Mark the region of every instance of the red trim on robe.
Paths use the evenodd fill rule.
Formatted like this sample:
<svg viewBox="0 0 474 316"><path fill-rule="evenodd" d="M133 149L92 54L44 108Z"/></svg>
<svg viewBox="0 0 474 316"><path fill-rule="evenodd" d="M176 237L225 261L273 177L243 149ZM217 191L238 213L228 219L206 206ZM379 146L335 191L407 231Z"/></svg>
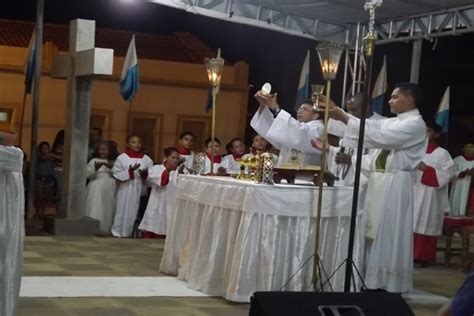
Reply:
<svg viewBox="0 0 474 316"><path fill-rule="evenodd" d="M191 149L188 149L181 146L178 146L177 148L178 152L180 155L184 155L188 156L191 155L192 152Z"/></svg>
<svg viewBox="0 0 474 316"><path fill-rule="evenodd" d="M464 154L462 155L466 161L473 161L474 160L474 156L467 156Z"/></svg>
<svg viewBox="0 0 474 316"><path fill-rule="evenodd" d="M160 185L164 187L165 186L169 183L169 180L170 176L169 178L170 174L169 176L170 171L166 169L162 172L161 177L161 181Z"/></svg>
<svg viewBox="0 0 474 316"><path fill-rule="evenodd" d="M426 153L431 154L435 149L439 147L437 143L429 143L427 147Z"/></svg>
<svg viewBox="0 0 474 316"><path fill-rule="evenodd" d="M212 162L217 163L221 163L222 159L222 156L220 155L215 155L214 157L214 161ZM211 160L211 155L207 153L206 154L209 160Z"/></svg>
<svg viewBox="0 0 474 316"><path fill-rule="evenodd" d="M133 180L135 178L134 175L134 169L133 171L130 167L128 170L130 180Z"/></svg>
<svg viewBox="0 0 474 316"><path fill-rule="evenodd" d="M139 152L133 151L129 149L128 148L125 152L125 154L126 154L131 158L137 158L142 159L144 157L144 153L143 152Z"/></svg>
<svg viewBox="0 0 474 316"><path fill-rule="evenodd" d="M429 263L434 262L436 258L437 240L437 236L431 236L414 233L414 258L415 262L420 262Z"/></svg>
<svg viewBox="0 0 474 316"><path fill-rule="evenodd" d="M232 155L234 159L235 160L240 159L243 155L242 154L238 154L232 153Z"/></svg>
<svg viewBox="0 0 474 316"><path fill-rule="evenodd" d="M148 239L165 239L166 237L166 235L155 234L155 233L147 231L143 231L143 238Z"/></svg>
<svg viewBox="0 0 474 316"><path fill-rule="evenodd" d="M433 187L439 187L439 183L437 178L436 171L433 167L429 166L426 166L425 171L424 169L423 174L421 179L421 183L428 186Z"/></svg>

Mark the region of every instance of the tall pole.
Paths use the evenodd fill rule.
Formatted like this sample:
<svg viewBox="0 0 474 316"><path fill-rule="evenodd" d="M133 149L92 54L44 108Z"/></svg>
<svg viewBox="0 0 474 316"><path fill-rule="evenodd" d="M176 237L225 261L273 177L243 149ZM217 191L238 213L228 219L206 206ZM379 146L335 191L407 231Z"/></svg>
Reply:
<svg viewBox="0 0 474 316"><path fill-rule="evenodd" d="M20 120L19 139L19 145L21 148L22 144L23 136L24 120L24 117L26 105L27 95L28 94L27 91L26 86L25 88L23 98L22 108L21 111Z"/></svg>
<svg viewBox="0 0 474 316"><path fill-rule="evenodd" d="M130 99L129 104L127 116L128 131L127 132L128 135L125 137L127 137L132 134L132 99Z"/></svg>
<svg viewBox="0 0 474 316"><path fill-rule="evenodd" d="M214 173L214 148L215 134L216 114L216 99L217 87L213 85L212 90L212 108L211 129L211 161L210 172L212 176Z"/></svg>
<svg viewBox="0 0 474 316"><path fill-rule="evenodd" d="M41 61L42 57L43 22L44 4L44 0L37 0L36 24L35 28L36 32L35 37L35 56L34 54L35 61L33 97L32 115L31 122L31 135L30 154L31 158L30 165L29 180L28 211L31 216L34 206L35 192L35 178L37 163L37 150L36 152L38 134L40 98Z"/></svg>
<svg viewBox="0 0 474 316"><path fill-rule="evenodd" d="M321 223L322 205L323 189L324 179L324 175L326 171L326 150L328 142L328 130L329 108L327 105L324 112L324 123L322 144L321 159L321 167L318 184L318 190L317 213L316 218L315 241L315 251L313 265L313 286L316 291L317 287L317 283L321 278L321 274L319 262L319 255L320 229ZM331 85L331 80L327 80L326 93L326 100L330 101Z"/></svg>
<svg viewBox="0 0 474 316"><path fill-rule="evenodd" d="M419 81L419 74L421 57L422 45L422 39L418 39L418 40L413 41L411 66L410 73L410 82L414 83L418 83Z"/></svg>
<svg viewBox="0 0 474 316"><path fill-rule="evenodd" d="M360 120L357 153L354 184L352 204L350 226L348 248L348 253L346 261L345 273L344 292L350 292L353 260L353 251L355 240L355 229L357 217L359 190L362 158L364 143L364 139L366 115L367 111L368 97L370 89L373 55L375 47L376 38L376 34L374 30L375 11L375 7L378 4L371 4L368 8L370 16L369 29L368 33L365 39L366 41L365 54L367 59L366 62L366 68L361 109L362 114Z"/></svg>

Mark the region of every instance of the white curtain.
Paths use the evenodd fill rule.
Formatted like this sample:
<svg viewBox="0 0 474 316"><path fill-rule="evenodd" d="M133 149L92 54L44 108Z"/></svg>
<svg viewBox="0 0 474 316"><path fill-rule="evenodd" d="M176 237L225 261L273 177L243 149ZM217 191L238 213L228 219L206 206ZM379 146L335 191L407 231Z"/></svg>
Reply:
<svg viewBox="0 0 474 316"><path fill-rule="evenodd" d="M21 281L24 228L23 218L24 212L24 192L22 172L23 158L23 153L20 149L13 147L0 145L0 315L5 316L14 315L18 299Z"/></svg>

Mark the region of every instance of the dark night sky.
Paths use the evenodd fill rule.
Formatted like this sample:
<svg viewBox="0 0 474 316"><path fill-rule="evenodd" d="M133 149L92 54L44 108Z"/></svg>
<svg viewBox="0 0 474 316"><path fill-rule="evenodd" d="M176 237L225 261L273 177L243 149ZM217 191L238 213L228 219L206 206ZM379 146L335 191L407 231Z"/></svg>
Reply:
<svg viewBox="0 0 474 316"><path fill-rule="evenodd" d="M191 32L213 49L222 48L224 58L232 62L242 60L250 64L250 75L249 82L255 86L251 94L266 81L271 82L275 91L279 91L279 101L287 108L293 108L300 69L307 49L311 49L311 82L321 81L320 72L314 48L317 43L311 40L199 16L152 3L130 4L121 3L120 0L45 0L45 22L65 24L75 18L96 19L97 27L126 30L146 33L165 34L181 31ZM473 74L474 70L474 34L460 36L440 38L435 42L424 41L420 74L420 83L423 89L424 101L420 108L422 113L426 119L432 119L446 86L451 85L451 108L453 117L473 116L474 84ZM389 85L402 81L409 81L411 50L411 43L397 43L377 46L374 63L374 80L381 66L383 55L387 55ZM4 1L0 13L1 18L35 21L35 0ZM472 141L473 135L466 135L466 131L458 127L453 118L450 131L450 148L454 148L469 137ZM342 70L333 95L337 102L341 100ZM250 98L250 112L255 106L255 102Z"/></svg>

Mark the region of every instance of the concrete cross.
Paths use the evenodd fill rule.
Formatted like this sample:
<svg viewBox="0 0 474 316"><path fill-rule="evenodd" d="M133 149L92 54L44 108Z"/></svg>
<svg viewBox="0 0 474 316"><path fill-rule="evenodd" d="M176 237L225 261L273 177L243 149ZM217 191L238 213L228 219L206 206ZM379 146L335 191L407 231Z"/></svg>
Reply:
<svg viewBox="0 0 474 316"><path fill-rule="evenodd" d="M113 71L113 49L95 48L95 21L79 19L70 22L69 52L60 54L54 57L52 76L56 78L68 78L67 95L67 106L65 140L63 153L64 163L64 170L61 182L61 204L57 218L64 220L59 224L55 223L55 234L61 234L59 226L63 226L65 234L80 234L80 221L87 226L91 223L84 223L86 192L86 170L88 151L89 125L91 109L91 86L94 76L101 75L111 75ZM74 232L67 232L75 225Z"/></svg>

